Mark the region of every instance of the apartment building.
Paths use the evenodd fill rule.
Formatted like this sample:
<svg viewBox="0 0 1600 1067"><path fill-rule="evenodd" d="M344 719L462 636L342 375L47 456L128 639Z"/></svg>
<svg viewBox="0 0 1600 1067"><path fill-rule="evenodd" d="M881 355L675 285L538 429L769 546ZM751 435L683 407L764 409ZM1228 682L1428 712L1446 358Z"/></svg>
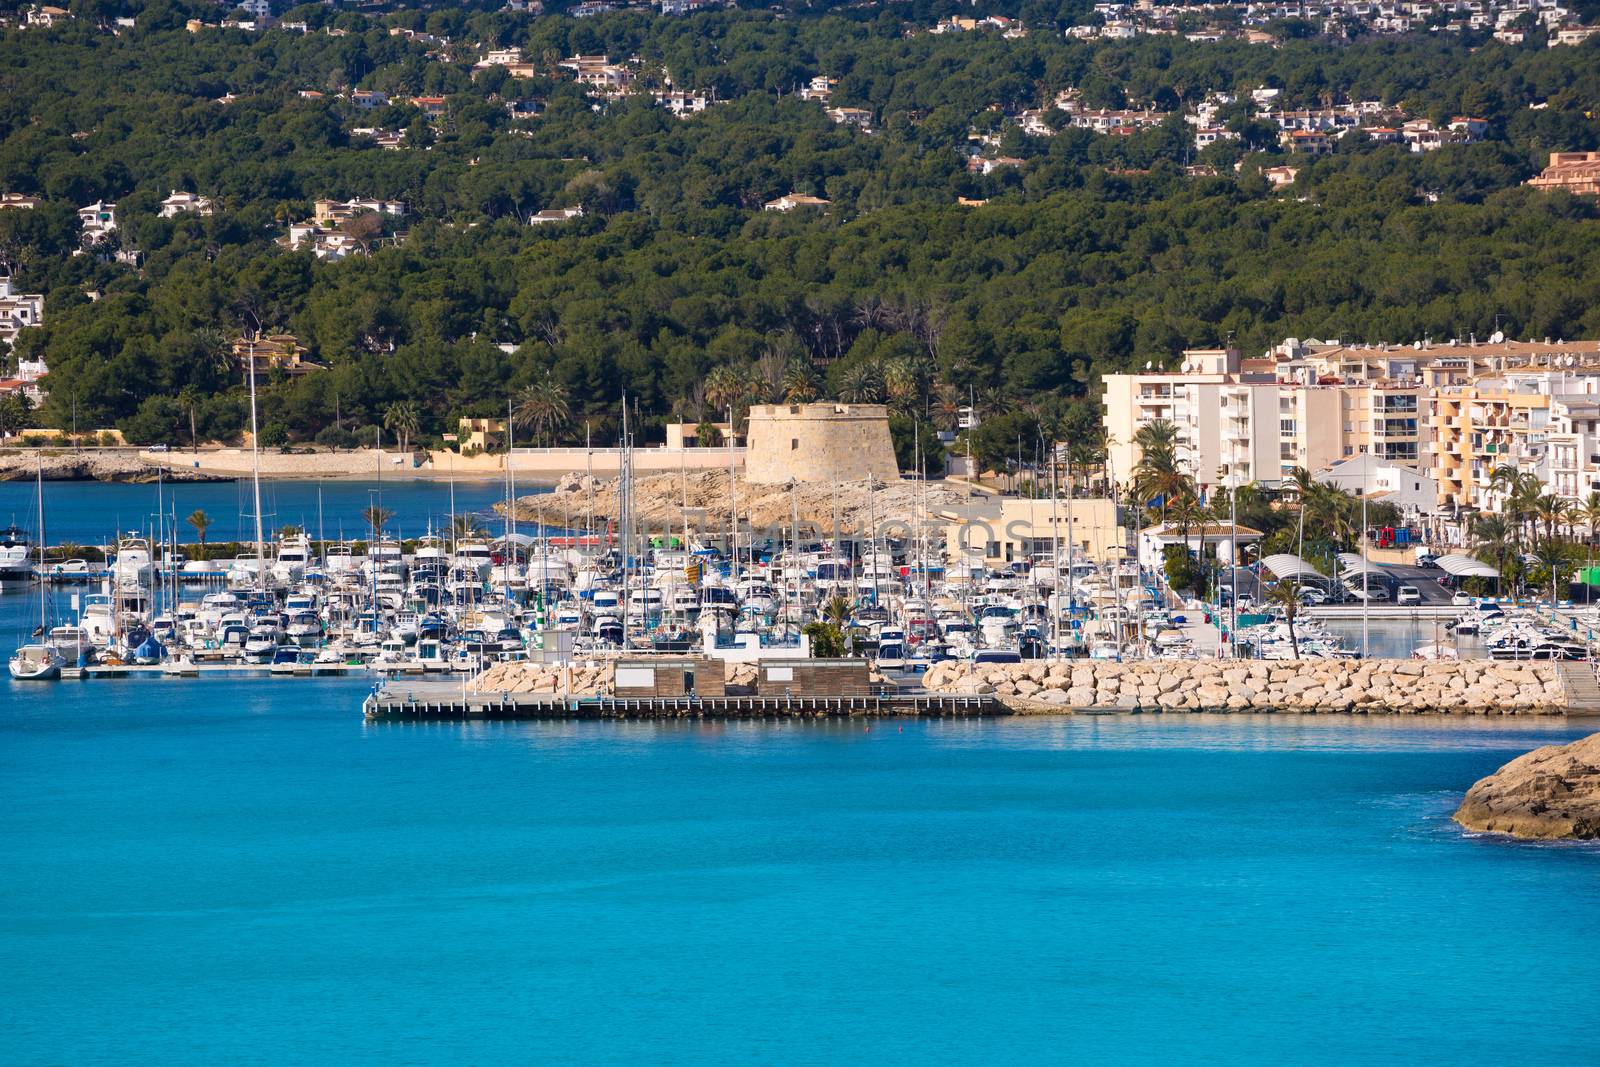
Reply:
<svg viewBox="0 0 1600 1067"><path fill-rule="evenodd" d="M1417 342L1411 345L1354 345L1331 341L1288 339L1258 359L1244 359L1237 350L1185 351L1177 371L1147 367L1143 373L1104 375L1105 425L1114 477L1125 480L1140 460L1134 439L1142 425L1165 419L1175 426L1178 459L1200 486L1282 483L1297 468L1321 470L1365 456L1385 465L1414 468L1436 483L1440 509L1497 507L1490 483L1494 468L1508 463L1537 474L1553 492L1576 499L1600 489L1600 342L1510 342L1498 336L1490 341Z"/></svg>
<svg viewBox="0 0 1600 1067"><path fill-rule="evenodd" d="M1278 486L1298 467L1313 471L1368 452L1394 463L1416 463L1421 453L1423 428L1420 422L1422 383L1410 367L1383 367L1363 358L1352 358L1343 346L1318 344L1314 351L1293 343L1292 355L1281 346L1260 359L1243 359L1237 350L1185 351L1179 371L1104 376L1105 423L1114 470L1120 479L1138 463L1138 451L1132 442L1140 427L1157 420L1172 421L1177 431L1179 460L1202 487L1255 483Z"/></svg>

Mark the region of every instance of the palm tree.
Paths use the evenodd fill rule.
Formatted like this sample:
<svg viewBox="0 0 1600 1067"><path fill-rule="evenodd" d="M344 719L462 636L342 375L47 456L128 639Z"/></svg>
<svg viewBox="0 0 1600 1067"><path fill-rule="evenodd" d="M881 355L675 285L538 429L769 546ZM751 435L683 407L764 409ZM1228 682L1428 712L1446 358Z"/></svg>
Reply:
<svg viewBox="0 0 1600 1067"><path fill-rule="evenodd" d="M1594 491L1576 508L1576 519L1588 527L1591 546L1600 532L1600 491Z"/></svg>
<svg viewBox="0 0 1600 1067"><path fill-rule="evenodd" d="M383 427L395 434L399 441L401 453L406 453L410 437L418 430L418 412L415 404L408 401L397 401L388 405L383 415Z"/></svg>
<svg viewBox="0 0 1600 1067"><path fill-rule="evenodd" d="M1266 590L1266 594L1268 601L1282 608L1291 640L1294 659L1299 659L1297 634L1295 628L1295 619L1300 607L1300 592L1297 582L1290 580L1279 580Z"/></svg>
<svg viewBox="0 0 1600 1067"><path fill-rule="evenodd" d="M1198 566L1203 564L1205 537L1205 528L1208 516L1195 493L1186 488L1180 490L1164 501L1166 517L1175 524L1186 552L1190 552L1188 537L1190 529L1199 528L1201 532L1199 548L1193 552Z"/></svg>
<svg viewBox="0 0 1600 1067"><path fill-rule="evenodd" d="M1547 538L1535 544L1533 554L1538 563L1548 569L1550 576L1551 600L1552 608L1557 602L1557 587L1560 576L1565 567L1567 560L1564 546L1554 538Z"/></svg>
<svg viewBox="0 0 1600 1067"><path fill-rule="evenodd" d="M1556 540L1557 530L1569 524L1572 510L1571 504L1562 497L1552 494L1544 494L1537 497L1531 504L1531 517L1543 527L1543 534L1546 541Z"/></svg>
<svg viewBox="0 0 1600 1067"><path fill-rule="evenodd" d="M720 412L734 405L744 396L746 385L742 375L730 365L725 364L715 367L705 378L705 398L712 408Z"/></svg>
<svg viewBox="0 0 1600 1067"><path fill-rule="evenodd" d="M845 369L840 378L837 390L838 400L847 403L877 403L883 394L877 366L869 362L861 361Z"/></svg>
<svg viewBox="0 0 1600 1067"><path fill-rule="evenodd" d="M548 370L540 380L523 388L518 395L512 422L520 428L531 428L537 441L544 443L548 435L553 434L567 423L570 417L567 387Z"/></svg>
<svg viewBox="0 0 1600 1067"><path fill-rule="evenodd" d="M783 376L783 395L785 400L792 404L809 402L815 400L818 392L816 377L807 363L797 359L790 362Z"/></svg>
<svg viewBox="0 0 1600 1067"><path fill-rule="evenodd" d="M197 509L187 517L186 522L195 530L201 550L203 555L208 530L213 524L213 519L203 510Z"/></svg>
<svg viewBox="0 0 1600 1067"><path fill-rule="evenodd" d="M1140 426L1134 435L1132 443L1139 449L1142 458L1153 454L1158 457L1154 462L1161 462L1176 459L1178 427L1167 419L1154 419Z"/></svg>
<svg viewBox="0 0 1600 1067"><path fill-rule="evenodd" d="M454 517L451 523L450 531L452 540L458 541L478 538L484 536L484 527L477 517L471 514L461 514Z"/></svg>
<svg viewBox="0 0 1600 1067"><path fill-rule="evenodd" d="M913 406L917 397L918 383L914 370L908 361L903 359L894 359L883 365L882 371L883 391L889 403L895 410L904 412Z"/></svg>
<svg viewBox="0 0 1600 1067"><path fill-rule="evenodd" d="M374 541L381 539L384 527L393 516L393 512L387 509L373 505L364 509L363 514L364 519L373 532Z"/></svg>
<svg viewBox="0 0 1600 1067"><path fill-rule="evenodd" d="M1596 538L1600 535L1600 492L1591 492L1577 509L1576 516L1588 528L1587 547L1588 568L1592 570L1594 563L1594 551ZM1592 587L1587 579L1590 575L1586 575L1585 585L1587 598Z"/></svg>
<svg viewBox="0 0 1600 1067"><path fill-rule="evenodd" d="M961 393L952 385L941 383L935 388L931 410L936 429L947 432L953 432L958 428L962 403Z"/></svg>
<svg viewBox="0 0 1600 1067"><path fill-rule="evenodd" d="M1102 432L1101 437L1097 439L1082 439L1070 441L1066 451L1068 467L1068 493L1073 493L1079 479L1089 484L1088 472L1095 467L1100 467L1103 475L1103 466L1108 455Z"/></svg>
<svg viewBox="0 0 1600 1067"><path fill-rule="evenodd" d="M1514 558L1516 553L1516 539L1510 522L1504 517L1492 515L1480 515L1472 522L1471 531L1477 556L1480 560L1493 563L1504 580L1506 576L1507 559Z"/></svg>
<svg viewBox="0 0 1600 1067"><path fill-rule="evenodd" d="M1133 487L1139 503L1146 505L1159 499L1162 515L1174 497L1187 491L1192 494L1193 479L1179 468L1176 450L1176 427L1164 420L1155 420L1140 427L1133 440L1140 450L1139 458L1133 473Z"/></svg>

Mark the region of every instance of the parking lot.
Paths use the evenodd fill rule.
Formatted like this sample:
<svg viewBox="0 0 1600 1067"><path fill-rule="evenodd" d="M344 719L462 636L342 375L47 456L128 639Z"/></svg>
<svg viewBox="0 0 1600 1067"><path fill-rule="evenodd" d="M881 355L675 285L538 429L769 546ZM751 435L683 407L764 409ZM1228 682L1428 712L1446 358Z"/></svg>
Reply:
<svg viewBox="0 0 1600 1067"><path fill-rule="evenodd" d="M1452 590L1440 584L1439 580L1447 575L1442 570L1411 565L1389 565L1373 563L1368 566L1382 578L1369 577L1369 589L1374 591L1381 587L1387 595L1386 600L1381 593L1374 597L1373 603L1395 607L1395 593L1399 586L1410 586L1418 590L1420 606L1449 606L1453 594ZM1238 567L1233 570L1240 592L1258 605L1264 603L1262 585L1272 582L1270 575L1264 581L1255 568ZM1359 589L1359 578L1347 585L1347 589ZM1229 583L1229 577L1226 573L1220 578L1225 589ZM1360 603L1355 599L1349 603Z"/></svg>

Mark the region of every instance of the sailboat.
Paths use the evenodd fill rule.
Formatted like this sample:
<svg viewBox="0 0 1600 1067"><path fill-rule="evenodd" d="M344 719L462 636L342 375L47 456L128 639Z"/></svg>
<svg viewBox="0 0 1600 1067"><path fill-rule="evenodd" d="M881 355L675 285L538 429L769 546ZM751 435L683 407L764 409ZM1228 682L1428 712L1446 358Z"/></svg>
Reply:
<svg viewBox="0 0 1600 1067"><path fill-rule="evenodd" d="M59 677L66 660L55 647L46 640L22 645L14 652L7 665L12 678L18 680L52 680ZM36 480L36 487L40 534L38 546L38 573L40 625L38 632L41 636L48 631L47 612L47 583L43 580L45 535L42 490L42 464L41 460Z"/></svg>

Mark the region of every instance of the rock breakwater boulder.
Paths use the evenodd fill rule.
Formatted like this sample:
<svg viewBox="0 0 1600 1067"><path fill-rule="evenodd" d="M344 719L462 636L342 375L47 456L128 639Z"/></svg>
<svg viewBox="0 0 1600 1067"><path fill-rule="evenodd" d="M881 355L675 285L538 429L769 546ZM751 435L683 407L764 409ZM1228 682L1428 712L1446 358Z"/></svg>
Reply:
<svg viewBox="0 0 1600 1067"><path fill-rule="evenodd" d="M1467 829L1506 833L1527 839L1600 839L1600 732L1570 744L1540 748L1517 758L1471 786L1453 819Z"/></svg>
<svg viewBox="0 0 1600 1067"><path fill-rule="evenodd" d="M937 663L926 674L922 685L931 692L993 694L1020 710L1038 710L1023 706L1045 704L1056 710L1075 709L1494 714L1560 714L1568 699L1555 664L1480 661L1342 660L1258 661L1221 660L1112 662L1079 660L976 665L952 661Z"/></svg>
<svg viewBox="0 0 1600 1067"><path fill-rule="evenodd" d="M611 664L563 665L512 662L497 664L480 673L473 682L475 689L485 692L568 694L584 696L604 695L612 691L613 674Z"/></svg>

